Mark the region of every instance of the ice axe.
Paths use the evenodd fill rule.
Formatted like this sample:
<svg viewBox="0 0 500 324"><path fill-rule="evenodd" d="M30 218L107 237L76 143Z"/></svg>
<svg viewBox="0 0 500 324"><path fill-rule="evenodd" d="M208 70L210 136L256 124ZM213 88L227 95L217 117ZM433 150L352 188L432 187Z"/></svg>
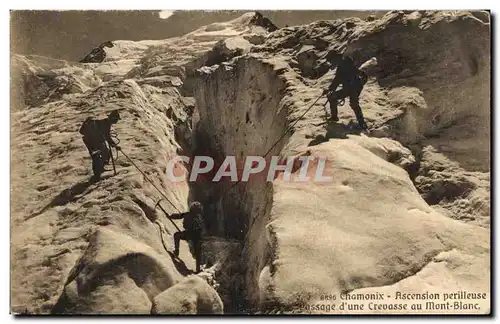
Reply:
<svg viewBox="0 0 500 324"><path fill-rule="evenodd" d="M110 156L112 163L114 173L115 177L117 173L116 170L114 158L111 145L108 142L109 153L110 151ZM118 152L118 147L117 150Z"/></svg>
<svg viewBox="0 0 500 324"><path fill-rule="evenodd" d="M326 106L329 101L328 100L329 91L326 95L328 96L326 97L327 99L324 103L323 105L325 112L325 118L329 119L328 118L328 112Z"/></svg>

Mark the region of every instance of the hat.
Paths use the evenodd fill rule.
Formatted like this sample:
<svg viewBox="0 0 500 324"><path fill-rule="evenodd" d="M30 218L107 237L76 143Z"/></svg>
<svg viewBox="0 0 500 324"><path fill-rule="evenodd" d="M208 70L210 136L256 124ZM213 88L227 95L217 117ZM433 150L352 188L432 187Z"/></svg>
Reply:
<svg viewBox="0 0 500 324"><path fill-rule="evenodd" d="M328 62L337 62L342 58L342 54L334 50L332 50L327 53L326 54L324 57Z"/></svg>
<svg viewBox="0 0 500 324"><path fill-rule="evenodd" d="M113 110L108 116L109 119L120 120L120 116L118 110Z"/></svg>
<svg viewBox="0 0 500 324"><path fill-rule="evenodd" d="M203 207L201 203L197 201L195 201L190 204L190 211L199 213L203 213Z"/></svg>

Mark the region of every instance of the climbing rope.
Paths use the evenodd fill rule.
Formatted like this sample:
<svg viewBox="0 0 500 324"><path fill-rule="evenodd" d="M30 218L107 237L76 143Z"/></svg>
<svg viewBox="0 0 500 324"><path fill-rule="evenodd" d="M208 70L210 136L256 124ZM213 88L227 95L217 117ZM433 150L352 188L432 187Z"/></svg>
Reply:
<svg viewBox="0 0 500 324"><path fill-rule="evenodd" d="M161 222L157 220L156 222L155 220L155 224L159 226L158 227L160 232L160 239L164 248L166 252L169 252L169 250L165 243L163 235L163 230L162 225L164 226Z"/></svg>
<svg viewBox="0 0 500 324"><path fill-rule="evenodd" d="M150 179L132 160L122 149L117 147L117 151L120 151L129 162L141 173L144 177L160 194L160 195L164 198L159 200L157 204L154 207L159 206L161 210L167 215L167 217L172 223L176 228L179 232L180 231L179 227L173 222L173 220L168 217L169 215L163 208L161 205L159 205L160 201L164 199L165 200L170 203L170 204L178 213L182 213L181 212L166 196Z"/></svg>
<svg viewBox="0 0 500 324"><path fill-rule="evenodd" d="M288 127L282 135L268 151L264 155L264 159L272 150L286 135L309 111L317 102L317 101L323 97L323 94L319 96L309 107L293 124Z"/></svg>
<svg viewBox="0 0 500 324"><path fill-rule="evenodd" d="M176 229L179 233L181 230L173 220L169 218L169 214L165 210L160 204L161 200L165 199L170 203L175 210L180 213L180 211L163 193L147 176L118 145L121 142L115 129L110 131L110 136L115 144L116 152L116 158L114 158L113 163L118 159L118 152L121 152L124 156L144 177L160 194L164 198L162 198L156 203L155 208L159 207L167 217ZM162 225L160 221L156 219L155 223L158 225L160 233L160 239L165 250L165 251L170 252L164 242ZM110 147L110 154L113 160L113 153ZM116 176L116 170L115 173Z"/></svg>
<svg viewBox="0 0 500 324"><path fill-rule="evenodd" d="M169 215L163 208L160 203L162 199L161 199L156 203L155 208L155 210L157 206L158 207L168 216ZM181 231L177 225L169 218L169 219L177 230L177 231Z"/></svg>

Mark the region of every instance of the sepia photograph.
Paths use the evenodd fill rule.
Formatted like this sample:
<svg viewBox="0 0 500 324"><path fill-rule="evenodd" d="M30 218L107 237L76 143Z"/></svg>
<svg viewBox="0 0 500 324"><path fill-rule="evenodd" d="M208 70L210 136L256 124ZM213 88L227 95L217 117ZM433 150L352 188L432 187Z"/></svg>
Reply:
<svg viewBox="0 0 500 324"><path fill-rule="evenodd" d="M248 315L252 316L427 315L492 315L491 179L492 67L491 11L487 10L421 10L10 10L10 314L19 317L29 315Z"/></svg>

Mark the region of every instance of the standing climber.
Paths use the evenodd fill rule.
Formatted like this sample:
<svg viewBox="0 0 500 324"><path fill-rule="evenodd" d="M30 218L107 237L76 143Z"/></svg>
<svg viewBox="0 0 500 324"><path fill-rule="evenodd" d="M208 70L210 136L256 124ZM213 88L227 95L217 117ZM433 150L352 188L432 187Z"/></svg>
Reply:
<svg viewBox="0 0 500 324"><path fill-rule="evenodd" d="M95 120L90 117L85 120L81 126L79 131L83 136L83 141L87 148L92 159L93 180L98 181L100 180L100 176L104 171L104 165L108 164L112 153L106 144L106 143L111 147L119 148L113 140L111 136L111 126L120 120L120 116L118 110L113 110L106 119Z"/></svg>
<svg viewBox="0 0 500 324"><path fill-rule="evenodd" d="M336 75L328 89L324 90L323 94L326 94L330 105L331 113L330 119L333 121L338 121L338 108L337 110L338 100L349 97L350 105L356 116L359 126L363 129L367 129L359 102L359 96L367 80L366 73L356 67L352 59L348 56L344 55L340 59L337 65ZM342 87L339 91L337 88L342 83Z"/></svg>
<svg viewBox="0 0 500 324"><path fill-rule="evenodd" d="M196 261L196 273L200 272L201 260L201 249L202 237L205 226L203 212L203 207L199 201L195 201L190 204L190 208L188 212L176 214L169 216L170 219L183 219L183 223L184 231L179 231L174 234L174 242L175 248L174 252L175 256L179 257L179 246L180 240L191 241L194 248L194 254Z"/></svg>

